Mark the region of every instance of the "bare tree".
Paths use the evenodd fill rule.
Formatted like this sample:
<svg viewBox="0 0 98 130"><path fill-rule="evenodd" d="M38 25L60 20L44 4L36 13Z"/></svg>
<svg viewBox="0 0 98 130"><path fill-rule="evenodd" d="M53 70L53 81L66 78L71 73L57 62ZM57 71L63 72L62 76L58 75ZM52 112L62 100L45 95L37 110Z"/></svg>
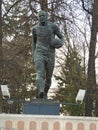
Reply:
<svg viewBox="0 0 98 130"><path fill-rule="evenodd" d="M87 80L87 91L86 100L85 111L85 115L88 116L92 116L93 106L93 97L94 91L96 88L96 81L95 66L95 57L96 43L97 31L98 31L97 27L98 21L98 0L94 0L92 11L92 23L91 32L91 36L89 50L89 58L88 65ZM83 3L83 8L84 8L84 4ZM83 2L83 0L81 1Z"/></svg>
<svg viewBox="0 0 98 130"><path fill-rule="evenodd" d="M0 0L0 84L2 84L2 76L3 62L3 58L2 45L2 0Z"/></svg>

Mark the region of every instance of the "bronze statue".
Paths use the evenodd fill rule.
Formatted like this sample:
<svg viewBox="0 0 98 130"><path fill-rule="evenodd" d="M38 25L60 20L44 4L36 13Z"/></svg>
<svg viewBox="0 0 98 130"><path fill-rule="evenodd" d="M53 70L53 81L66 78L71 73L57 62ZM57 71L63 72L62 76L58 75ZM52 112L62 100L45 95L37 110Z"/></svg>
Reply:
<svg viewBox="0 0 98 130"><path fill-rule="evenodd" d="M47 98L47 94L49 89L51 85L51 79L53 72L55 61L55 48L59 48L63 46L64 42L63 36L60 31L56 24L53 23L48 21L47 18L47 13L43 10L38 13L38 23L33 27L32 32L33 41L32 45L33 49L33 56L36 69L36 83L38 90L38 98L42 99L43 98ZM58 39L54 37L57 36L58 38Z"/></svg>

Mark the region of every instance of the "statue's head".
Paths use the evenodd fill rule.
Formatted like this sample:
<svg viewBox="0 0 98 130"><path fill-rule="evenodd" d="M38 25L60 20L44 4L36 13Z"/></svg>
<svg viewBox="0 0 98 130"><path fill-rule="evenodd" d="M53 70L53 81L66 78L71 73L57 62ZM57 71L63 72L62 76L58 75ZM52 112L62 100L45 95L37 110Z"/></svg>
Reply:
<svg viewBox="0 0 98 130"><path fill-rule="evenodd" d="M38 15L38 19L41 24L45 24L47 21L47 13L43 10L39 12Z"/></svg>

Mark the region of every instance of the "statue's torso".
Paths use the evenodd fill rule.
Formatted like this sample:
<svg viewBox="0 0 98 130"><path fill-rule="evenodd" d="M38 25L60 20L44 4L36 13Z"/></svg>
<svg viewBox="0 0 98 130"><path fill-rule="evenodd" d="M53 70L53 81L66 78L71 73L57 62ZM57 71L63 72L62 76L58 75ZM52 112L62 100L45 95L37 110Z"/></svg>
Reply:
<svg viewBox="0 0 98 130"><path fill-rule="evenodd" d="M51 45L51 40L55 37L53 28L51 23L48 23L47 26L40 26L39 23L36 27L36 33L37 39L36 46L36 50L37 48L46 49L47 50L51 48L50 45L51 47L50 43Z"/></svg>

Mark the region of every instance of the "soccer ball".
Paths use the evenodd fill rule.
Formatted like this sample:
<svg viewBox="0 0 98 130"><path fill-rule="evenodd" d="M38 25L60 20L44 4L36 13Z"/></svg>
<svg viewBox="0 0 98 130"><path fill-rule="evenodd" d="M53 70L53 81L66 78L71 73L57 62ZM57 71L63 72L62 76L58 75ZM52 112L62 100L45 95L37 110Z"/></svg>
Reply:
<svg viewBox="0 0 98 130"><path fill-rule="evenodd" d="M51 45L53 48L57 48L57 49L63 46L61 40L57 38L54 38L51 43Z"/></svg>

